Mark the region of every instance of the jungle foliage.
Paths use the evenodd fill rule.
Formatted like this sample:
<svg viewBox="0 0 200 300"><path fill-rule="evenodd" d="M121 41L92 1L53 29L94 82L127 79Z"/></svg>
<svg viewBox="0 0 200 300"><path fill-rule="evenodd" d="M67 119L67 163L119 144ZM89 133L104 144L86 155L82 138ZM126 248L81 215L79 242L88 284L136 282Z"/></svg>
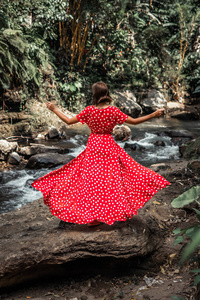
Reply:
<svg viewBox="0 0 200 300"><path fill-rule="evenodd" d="M158 88L168 92L169 100L174 99L181 102L184 98L193 93L199 93L200 85L200 66L199 62L200 40L200 13L197 0L158 1L150 0L113 0L109 1L101 0L14 0L0 0L0 92L3 100L14 92L18 94L19 104L34 96L43 99L56 99L70 109L75 109L78 103L87 104L90 100L89 90L92 83L102 80L108 83L111 88L129 88L136 92L140 92L148 88Z"/></svg>
<svg viewBox="0 0 200 300"><path fill-rule="evenodd" d="M190 226L183 229L179 228L176 228L173 232L177 237L175 240L175 246L185 241L186 239L186 247L184 248L180 262L183 263L190 258L194 258L193 256L194 252L198 250L200 246L200 209L199 211L200 205L200 187L199 185L191 188L182 194L180 195L171 202L171 205L175 208L182 208L187 207L193 203L195 203L196 204L198 208L193 207L192 209L196 215L197 220L196 224ZM200 283L200 269L195 269L191 271L196 274L196 277L194 283L196 285ZM199 261L199 257L197 260Z"/></svg>

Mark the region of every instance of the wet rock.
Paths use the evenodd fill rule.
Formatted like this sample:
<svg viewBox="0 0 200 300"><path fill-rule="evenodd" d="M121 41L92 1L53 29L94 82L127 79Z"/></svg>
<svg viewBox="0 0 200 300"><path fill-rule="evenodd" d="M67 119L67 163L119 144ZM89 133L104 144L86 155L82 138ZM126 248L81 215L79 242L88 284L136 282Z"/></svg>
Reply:
<svg viewBox="0 0 200 300"><path fill-rule="evenodd" d="M9 153L8 162L9 163L13 165L17 165L21 162L22 158L20 157L18 153L14 152L13 151L10 155Z"/></svg>
<svg viewBox="0 0 200 300"><path fill-rule="evenodd" d="M186 137L192 139L196 136L191 132L186 130L168 130L164 131L157 134L161 136L178 137Z"/></svg>
<svg viewBox="0 0 200 300"><path fill-rule="evenodd" d="M26 158L27 158L33 155L43 153L58 153L62 154L69 153L69 150L66 148L57 147L53 146L48 146L41 144L31 144L31 146L23 147L19 148L18 153L22 155Z"/></svg>
<svg viewBox="0 0 200 300"><path fill-rule="evenodd" d="M105 224L95 227L89 227L86 225L70 224L62 230L58 228L59 219L51 215L47 207L43 204L43 200L39 199L15 211L0 215L0 236L1 240L0 249L0 287L8 286L41 276L46 277L54 274L59 267L70 275L81 272L80 268L80 264L90 258L94 261L92 265L95 271L97 266L93 259L103 260L110 264L122 260L143 257L151 254L154 250L158 249L163 242L164 236L161 232L156 221L152 218L135 216L132 219L125 222L117 222L111 226ZM77 262L76 271L72 264Z"/></svg>
<svg viewBox="0 0 200 300"><path fill-rule="evenodd" d="M113 130L112 134L113 134L117 142L118 141L125 141L131 138L131 130L128 126L124 125L116 125Z"/></svg>
<svg viewBox="0 0 200 300"><path fill-rule="evenodd" d="M154 171L157 172L161 170L165 170L170 168L169 165L168 165L164 163L159 163L157 164L152 164L149 168Z"/></svg>
<svg viewBox="0 0 200 300"><path fill-rule="evenodd" d="M35 190L31 185L32 182L33 184L34 178L31 178L26 181L24 186L29 188L33 190Z"/></svg>
<svg viewBox="0 0 200 300"><path fill-rule="evenodd" d="M60 136L60 134L57 128L52 126L48 132L45 136L50 139L59 138Z"/></svg>
<svg viewBox="0 0 200 300"><path fill-rule="evenodd" d="M176 146L179 146L186 143L187 142L191 140L191 138L185 137L173 137L171 140L172 144Z"/></svg>
<svg viewBox="0 0 200 300"><path fill-rule="evenodd" d="M187 111L183 111L176 113L171 114L170 116L173 118L175 118L186 121L193 120L191 121L195 120L199 120L200 118L200 111L197 110L193 108L191 111L191 109Z"/></svg>
<svg viewBox="0 0 200 300"><path fill-rule="evenodd" d="M167 101L162 94L158 91L154 89L150 91L149 90L147 98L141 100L140 103L140 104L145 112L146 113L150 113L157 110L158 109L165 108L167 104Z"/></svg>
<svg viewBox="0 0 200 300"><path fill-rule="evenodd" d="M188 159L188 158L192 159L193 158L199 158L200 154L200 137L196 139L186 143L187 144L184 144L179 147L179 151L180 153L183 157L184 158Z"/></svg>
<svg viewBox="0 0 200 300"><path fill-rule="evenodd" d="M35 169L33 168L51 167L58 165L65 164L66 164L71 161L74 157L75 156L65 154L49 153L40 153L42 154L37 154L30 157L26 166L28 168Z"/></svg>
<svg viewBox="0 0 200 300"><path fill-rule="evenodd" d="M0 140L0 160L6 160L10 152L15 151L18 146L17 142L9 142L6 140Z"/></svg>
<svg viewBox="0 0 200 300"><path fill-rule="evenodd" d="M165 146L165 142L160 140L157 141L153 144L156 146L163 146L161 147Z"/></svg>
<svg viewBox="0 0 200 300"><path fill-rule="evenodd" d="M127 114L134 118L138 117L142 112L142 108L141 107L136 101L136 99L133 93L132 92L127 90L128 91L114 91L113 96L115 100L115 104L120 110L126 114Z"/></svg>
<svg viewBox="0 0 200 300"><path fill-rule="evenodd" d="M72 149L77 147L78 146L74 143L70 141L66 140L62 141L59 142L59 147L65 150L64 151L66 150L64 149L68 149L69 152L69 149ZM68 153L67 151L66 153Z"/></svg>
<svg viewBox="0 0 200 300"><path fill-rule="evenodd" d="M125 149L130 149L134 151L138 151L145 150L145 147L142 146L136 143L133 144L126 142L124 146Z"/></svg>

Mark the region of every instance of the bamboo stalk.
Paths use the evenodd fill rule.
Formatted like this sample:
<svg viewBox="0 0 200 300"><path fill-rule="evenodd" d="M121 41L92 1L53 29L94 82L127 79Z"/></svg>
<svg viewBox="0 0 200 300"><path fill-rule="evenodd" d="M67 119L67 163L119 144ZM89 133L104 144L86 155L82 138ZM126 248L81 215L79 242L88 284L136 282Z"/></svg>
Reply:
<svg viewBox="0 0 200 300"><path fill-rule="evenodd" d="M79 55L78 59L77 66L79 66L81 60L84 54L85 47L88 34L88 25L89 21L88 21L85 27L84 32L81 43L80 44L80 48Z"/></svg>
<svg viewBox="0 0 200 300"><path fill-rule="evenodd" d="M63 45L62 40L62 33L61 22L59 22L59 27L60 41L60 47L64 46Z"/></svg>

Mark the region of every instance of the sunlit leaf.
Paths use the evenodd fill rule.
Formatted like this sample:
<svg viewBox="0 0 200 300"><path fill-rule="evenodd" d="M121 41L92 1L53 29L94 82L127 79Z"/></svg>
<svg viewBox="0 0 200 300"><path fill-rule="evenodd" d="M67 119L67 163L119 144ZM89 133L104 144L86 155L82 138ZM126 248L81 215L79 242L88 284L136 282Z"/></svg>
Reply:
<svg viewBox="0 0 200 300"><path fill-rule="evenodd" d="M184 207L184 206L189 204L198 199L200 195L200 186L196 186L194 187L193 187L176 198L171 202L171 205L175 208L179 208Z"/></svg>

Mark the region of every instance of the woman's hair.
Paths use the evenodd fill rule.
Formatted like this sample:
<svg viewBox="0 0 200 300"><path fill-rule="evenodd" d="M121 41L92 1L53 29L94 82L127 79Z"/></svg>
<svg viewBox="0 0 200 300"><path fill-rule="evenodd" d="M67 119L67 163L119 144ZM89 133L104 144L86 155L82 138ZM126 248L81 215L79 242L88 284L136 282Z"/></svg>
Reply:
<svg viewBox="0 0 200 300"><path fill-rule="evenodd" d="M111 96L110 98L109 91L107 85L103 82L98 82L92 85L92 90L93 104L96 105L101 104L99 103L107 102L111 103L112 101Z"/></svg>

